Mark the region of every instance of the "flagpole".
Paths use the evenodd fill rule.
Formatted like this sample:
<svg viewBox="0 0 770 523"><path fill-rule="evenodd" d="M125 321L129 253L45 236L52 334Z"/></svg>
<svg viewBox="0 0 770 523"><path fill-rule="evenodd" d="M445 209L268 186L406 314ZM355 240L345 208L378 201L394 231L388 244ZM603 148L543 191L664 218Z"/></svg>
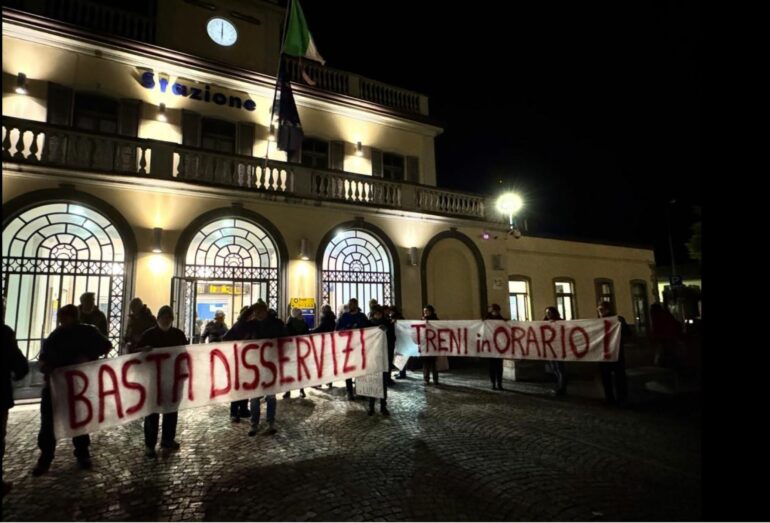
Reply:
<svg viewBox="0 0 770 523"><path fill-rule="evenodd" d="M276 76L276 85L274 91L274 95L271 110L270 118L268 124L268 138L264 160L264 170L266 171L268 162L270 142L270 134L273 124L273 120L275 112L275 107L280 79L280 74L283 57L283 51L287 28L288 23L289 13L293 0L288 0L284 19L283 30L280 52L279 53L279 59L278 70ZM278 130L276 127L276 142L277 140L277 134Z"/></svg>

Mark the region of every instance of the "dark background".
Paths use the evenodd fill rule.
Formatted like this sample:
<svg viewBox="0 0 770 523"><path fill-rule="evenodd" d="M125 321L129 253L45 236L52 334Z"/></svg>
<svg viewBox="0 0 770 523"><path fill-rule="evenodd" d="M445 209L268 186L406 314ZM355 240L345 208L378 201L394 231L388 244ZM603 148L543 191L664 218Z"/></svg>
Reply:
<svg viewBox="0 0 770 523"><path fill-rule="evenodd" d="M695 2L644 3L612 2L489 2L461 3L395 0L387 2L336 2L305 0L302 5L314 39L327 65L427 94L431 113L446 129L435 141L439 186L493 195L511 187L523 194L529 233L653 245L659 265L669 264L666 210L669 200L678 199L671 209L677 262L686 261L690 226L696 220L691 208L701 203L699 156L699 7Z"/></svg>

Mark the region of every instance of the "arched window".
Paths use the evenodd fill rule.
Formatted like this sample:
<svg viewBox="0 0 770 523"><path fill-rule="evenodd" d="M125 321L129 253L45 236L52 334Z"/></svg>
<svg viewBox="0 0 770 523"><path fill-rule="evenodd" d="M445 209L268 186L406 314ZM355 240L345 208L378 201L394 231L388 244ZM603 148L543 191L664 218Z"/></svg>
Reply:
<svg viewBox="0 0 770 523"><path fill-rule="evenodd" d="M324 252L322 267L322 302L331 305L337 315L351 298L358 298L360 308L368 313L368 302L375 298L380 305L390 305L394 303L393 286L393 266L390 254L381 241L368 231L357 229L350 229L339 233L329 241Z"/></svg>
<svg viewBox="0 0 770 523"><path fill-rule="evenodd" d="M177 324L194 340L198 330L204 326L206 321L212 319L218 309L226 313L226 323L230 326L236 321L241 308L263 299L271 309L279 310L279 272L280 262L276 243L264 229L247 219L229 217L216 219L208 223L195 233L186 250L183 283L176 277L174 296Z"/></svg>
<svg viewBox="0 0 770 523"><path fill-rule="evenodd" d="M32 361L37 359L43 341L56 326L56 311L65 304L79 304L79 296L87 291L95 294L97 307L106 315L108 322L108 336L113 344L112 355L117 355L122 328L126 258L124 243L116 227L102 214L77 203L47 203L27 210L10 221L3 231L2 267L3 281L3 296L7 299L5 322L14 329L21 348Z"/></svg>

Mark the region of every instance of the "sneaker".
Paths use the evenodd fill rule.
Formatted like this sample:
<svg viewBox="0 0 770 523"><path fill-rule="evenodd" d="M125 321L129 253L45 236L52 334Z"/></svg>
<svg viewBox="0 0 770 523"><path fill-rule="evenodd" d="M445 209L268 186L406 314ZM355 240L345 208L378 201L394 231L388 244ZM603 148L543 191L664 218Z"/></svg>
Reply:
<svg viewBox="0 0 770 523"><path fill-rule="evenodd" d="M239 423L240 421L240 417L238 416L231 416L230 418L231 422L235 423Z"/></svg>
<svg viewBox="0 0 770 523"><path fill-rule="evenodd" d="M161 442L160 446L164 449L171 450L179 450L180 448L180 444L176 441L171 441L169 442Z"/></svg>
<svg viewBox="0 0 770 523"><path fill-rule="evenodd" d="M86 470L91 469L92 467L92 462L90 458L91 457L85 457L81 458L78 458L77 461L81 469Z"/></svg>
<svg viewBox="0 0 770 523"><path fill-rule="evenodd" d="M145 456L148 458L157 458L157 453L154 447L151 447L147 446L145 450Z"/></svg>
<svg viewBox="0 0 770 523"><path fill-rule="evenodd" d="M36 465L32 471L32 475L36 477L41 475L47 472L50 468L51 462L39 459Z"/></svg>
<svg viewBox="0 0 770 523"><path fill-rule="evenodd" d="M248 433L248 436L253 437L258 433L258 426L256 425L252 425Z"/></svg>
<svg viewBox="0 0 770 523"><path fill-rule="evenodd" d="M300 396L301 398L305 398L306 396L306 392L305 394L304 389L300 389Z"/></svg>

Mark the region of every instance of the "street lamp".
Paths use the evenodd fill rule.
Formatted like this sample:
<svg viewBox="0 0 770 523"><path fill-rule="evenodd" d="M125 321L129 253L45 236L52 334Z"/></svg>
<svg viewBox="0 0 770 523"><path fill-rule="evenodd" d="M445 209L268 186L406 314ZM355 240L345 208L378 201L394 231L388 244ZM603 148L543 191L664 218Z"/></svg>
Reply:
<svg viewBox="0 0 770 523"><path fill-rule="evenodd" d="M523 200L518 194L511 192L506 192L499 196L496 202L496 209L502 214L508 216L509 222L509 233L514 234L517 238L521 235L517 228L514 225L513 216L520 211L523 206Z"/></svg>

